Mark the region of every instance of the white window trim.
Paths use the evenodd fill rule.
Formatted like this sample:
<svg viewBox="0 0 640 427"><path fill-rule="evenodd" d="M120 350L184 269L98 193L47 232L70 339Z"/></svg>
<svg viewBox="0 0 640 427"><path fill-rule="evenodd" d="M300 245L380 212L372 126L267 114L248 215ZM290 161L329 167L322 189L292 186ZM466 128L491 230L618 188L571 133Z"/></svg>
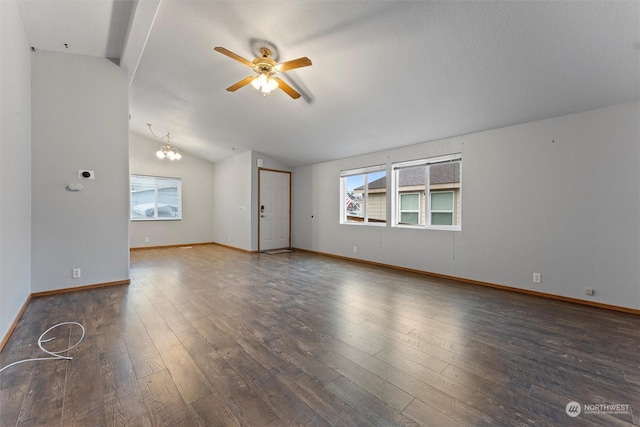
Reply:
<svg viewBox="0 0 640 427"><path fill-rule="evenodd" d="M350 176L365 174L373 172L378 172L387 170L385 165L375 165L371 166L359 168L343 170L339 173L341 178L345 177Z"/></svg>
<svg viewBox="0 0 640 427"><path fill-rule="evenodd" d="M462 157L460 153L454 154L441 156L421 159L401 162L393 163L392 168L394 171L399 169L406 168L421 166L426 166L435 164L442 163L457 161L461 161Z"/></svg>

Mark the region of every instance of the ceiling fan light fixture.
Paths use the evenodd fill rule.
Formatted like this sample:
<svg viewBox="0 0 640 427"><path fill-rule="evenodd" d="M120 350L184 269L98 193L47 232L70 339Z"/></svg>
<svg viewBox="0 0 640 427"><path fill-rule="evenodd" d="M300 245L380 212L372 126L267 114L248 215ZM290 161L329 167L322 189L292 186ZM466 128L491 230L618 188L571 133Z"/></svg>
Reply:
<svg viewBox="0 0 640 427"><path fill-rule="evenodd" d="M279 87L278 81L266 73L262 73L256 77L251 81L251 85L257 90L261 91L264 95L268 95L272 91Z"/></svg>
<svg viewBox="0 0 640 427"><path fill-rule="evenodd" d="M271 49L264 47L260 49L261 56L256 57L252 62L232 52L225 48L217 46L214 50L251 68L258 75L247 77L228 87L226 90L230 92L234 92L239 89L250 83L256 90L260 91L266 96L272 91L279 88L292 98L296 99L300 98L300 94L283 80L272 77L276 74L312 65L311 59L304 57L281 63L277 63L271 56Z"/></svg>
<svg viewBox="0 0 640 427"><path fill-rule="evenodd" d="M279 86L278 81L275 79L271 77L268 77L267 80L267 86L270 92L278 88Z"/></svg>
<svg viewBox="0 0 640 427"><path fill-rule="evenodd" d="M251 81L251 85L257 90L260 90L263 85L266 81L266 77L264 74L260 74L260 75L256 77Z"/></svg>

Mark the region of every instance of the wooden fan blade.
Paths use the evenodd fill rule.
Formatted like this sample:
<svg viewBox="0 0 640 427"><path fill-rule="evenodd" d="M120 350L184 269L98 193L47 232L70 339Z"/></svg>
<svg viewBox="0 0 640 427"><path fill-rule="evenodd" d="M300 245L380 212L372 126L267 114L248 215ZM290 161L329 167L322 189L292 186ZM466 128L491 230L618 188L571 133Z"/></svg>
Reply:
<svg viewBox="0 0 640 427"><path fill-rule="evenodd" d="M222 47L215 47L214 50L227 56L240 62L249 67L253 68L254 66L253 62L250 61Z"/></svg>
<svg viewBox="0 0 640 427"><path fill-rule="evenodd" d="M256 76L250 76L242 80L227 88L226 90L232 92L250 83Z"/></svg>
<svg viewBox="0 0 640 427"><path fill-rule="evenodd" d="M279 72L283 72L298 68L313 65L310 59L306 57L302 57L297 59L278 64L274 68Z"/></svg>
<svg viewBox="0 0 640 427"><path fill-rule="evenodd" d="M277 77L273 77L278 83L278 87L294 99L297 99L302 95L295 90L289 85L281 79Z"/></svg>

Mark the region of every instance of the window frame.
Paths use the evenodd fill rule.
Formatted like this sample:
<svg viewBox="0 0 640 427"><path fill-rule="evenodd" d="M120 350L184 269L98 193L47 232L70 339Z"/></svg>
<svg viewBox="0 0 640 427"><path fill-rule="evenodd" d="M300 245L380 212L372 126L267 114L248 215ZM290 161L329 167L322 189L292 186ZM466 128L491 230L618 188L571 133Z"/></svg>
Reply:
<svg viewBox="0 0 640 427"><path fill-rule="evenodd" d="M374 181L369 181L370 174L382 172L384 177L388 179L388 173L386 165L376 165L366 167L344 170L340 171L340 224L349 225L361 225L381 227L385 227L388 223L388 211L386 207L388 203L387 193L388 181L385 187L385 217L384 221L372 221L369 217L369 184ZM348 177L364 175L363 186L364 188L362 201L363 221L347 221L347 208L346 203L348 195L348 191L346 182ZM381 179L382 177L376 179Z"/></svg>
<svg viewBox="0 0 640 427"><path fill-rule="evenodd" d="M180 221L183 219L182 196L182 178L149 175L137 174L130 174L129 194L130 198L130 221ZM146 208L149 209L153 208L153 216L134 217L134 190L133 188L134 178L152 179L154 180L154 184L153 188L149 187L147 191L153 190L153 201L135 206L146 205L153 205ZM166 187L162 187L158 184L164 181L174 181L177 192L177 207L175 216L159 216L159 208L164 207L162 203L159 202L159 190ZM167 207L172 207L171 205L167 205Z"/></svg>
<svg viewBox="0 0 640 427"><path fill-rule="evenodd" d="M461 153L457 153L448 155L391 163L391 193L392 217L390 223L392 227L418 229L461 231L462 227L462 157ZM406 224L400 222L400 196L414 191L409 190L405 193L400 192L399 184L399 171L403 169L424 167L425 173L424 184L420 183L419 186L424 185L424 197L420 204L420 209L424 209L425 214L424 219L424 224ZM441 188L431 189L430 180L430 167L434 165L459 162L459 181L453 189ZM431 194L449 192L453 193L453 211L446 211L452 213L452 219L453 225L432 225ZM460 220L458 224L454 224L458 218ZM456 197L456 190L458 194Z"/></svg>
<svg viewBox="0 0 640 427"><path fill-rule="evenodd" d="M429 215L429 224L433 227L447 227L454 226L455 218L455 191L451 190L437 190L429 192L427 211ZM432 207L432 196L435 194L451 194L451 210L434 210ZM439 225L441 224L434 225L432 214L434 213L444 213L451 214L451 225Z"/></svg>
<svg viewBox="0 0 640 427"><path fill-rule="evenodd" d="M397 205L398 207L397 218L400 225L405 225L410 226L419 225L420 220L422 211L421 208L422 204L422 200L420 192L412 191L402 193L398 193L398 201ZM402 201L400 200L404 196L408 196L413 195L417 196L418 200L418 206L417 210L402 209ZM417 213L418 217L418 223L416 224L405 223L405 222L400 223L403 213Z"/></svg>

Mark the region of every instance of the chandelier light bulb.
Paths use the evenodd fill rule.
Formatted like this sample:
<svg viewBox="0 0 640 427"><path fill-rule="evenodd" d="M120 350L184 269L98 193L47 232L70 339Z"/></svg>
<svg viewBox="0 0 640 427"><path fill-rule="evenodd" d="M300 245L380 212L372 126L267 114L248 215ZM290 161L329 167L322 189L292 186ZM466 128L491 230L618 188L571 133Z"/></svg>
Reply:
<svg viewBox="0 0 640 427"><path fill-rule="evenodd" d="M264 95L268 95L272 91L279 87L278 81L269 75L264 73L263 73L255 77L251 82L251 84L256 90L261 91Z"/></svg>
<svg viewBox="0 0 640 427"><path fill-rule="evenodd" d="M264 74L260 74L259 76L253 79L251 83L253 87L257 90L261 90L264 86L267 80L267 76Z"/></svg>
<svg viewBox="0 0 640 427"><path fill-rule="evenodd" d="M269 77L266 82L268 87L269 92L274 90L278 88L279 86L278 82L276 79Z"/></svg>

